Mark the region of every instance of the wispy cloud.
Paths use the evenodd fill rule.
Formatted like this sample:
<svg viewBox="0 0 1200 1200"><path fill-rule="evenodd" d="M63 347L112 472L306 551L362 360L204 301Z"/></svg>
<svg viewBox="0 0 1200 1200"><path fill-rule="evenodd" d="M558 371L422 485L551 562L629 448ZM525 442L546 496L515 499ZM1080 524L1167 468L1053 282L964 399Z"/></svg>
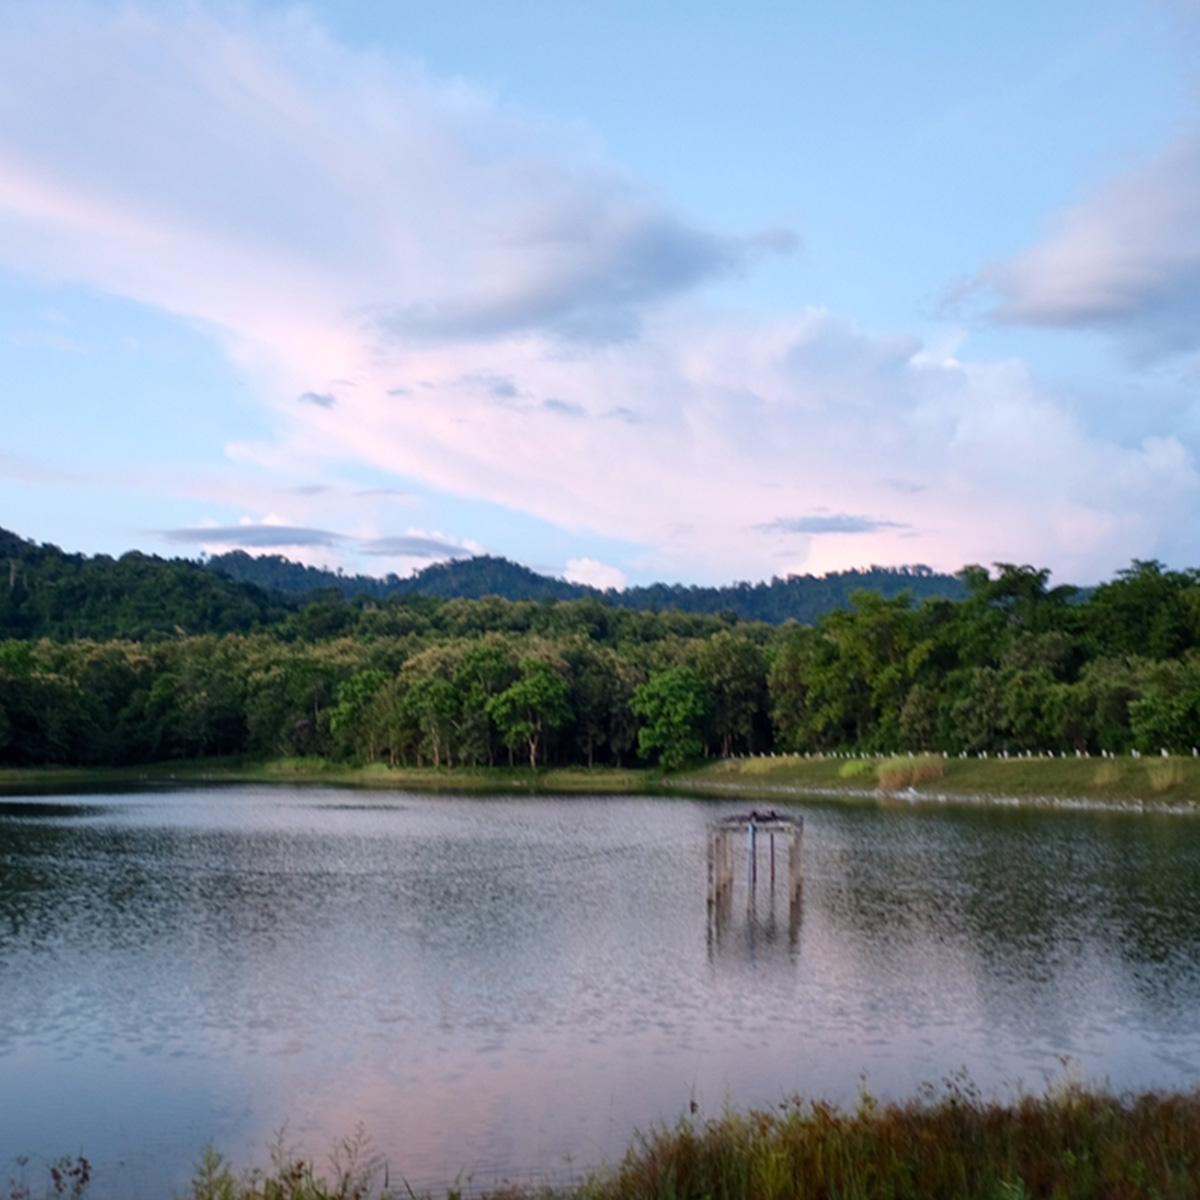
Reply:
<svg viewBox="0 0 1200 1200"><path fill-rule="evenodd" d="M1101 330L1115 335L1136 358L1150 358L1200 348L1200 164L1200 134L1190 132L1153 159L1116 178L1060 216L1046 239L1013 257L985 267L971 284L974 289L992 291L998 299L992 315L999 322Z"/></svg>
<svg viewBox="0 0 1200 1200"><path fill-rule="evenodd" d="M765 532L789 533L817 535L822 534L850 534L873 533L883 530L909 528L905 523L871 518L847 514L815 514L794 518L779 518L758 527Z"/></svg>
<svg viewBox="0 0 1200 1200"><path fill-rule="evenodd" d="M238 548L250 551L275 550L301 550L319 548L352 552L374 557L386 557L411 560L441 560L468 557L482 549L477 544L460 542L416 532L400 535L373 537L361 537L326 529L296 526L273 520L258 522L247 520L238 524L223 526L212 524L160 531L160 536L170 543L209 547Z"/></svg>
<svg viewBox="0 0 1200 1200"><path fill-rule="evenodd" d="M586 416L586 411L581 404L574 402L568 402L551 397L542 402L542 407L547 411L569 417L577 418Z"/></svg>
<svg viewBox="0 0 1200 1200"><path fill-rule="evenodd" d="M381 556L426 559L445 559L469 557L472 552L460 545L437 539L418 535L404 535L364 540L361 548L364 553L374 556Z"/></svg>
<svg viewBox="0 0 1200 1200"><path fill-rule="evenodd" d="M337 547L346 540L342 535L327 530L271 524L245 524L245 525L184 528L163 531L162 536L171 543L209 546L214 545L260 549L280 549L298 547Z"/></svg>

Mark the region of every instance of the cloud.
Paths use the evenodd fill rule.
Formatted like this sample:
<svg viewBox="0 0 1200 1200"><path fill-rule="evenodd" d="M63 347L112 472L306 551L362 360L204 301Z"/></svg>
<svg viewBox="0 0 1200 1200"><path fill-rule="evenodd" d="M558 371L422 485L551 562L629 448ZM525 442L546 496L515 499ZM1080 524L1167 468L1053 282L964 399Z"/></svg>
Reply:
<svg viewBox="0 0 1200 1200"><path fill-rule="evenodd" d="M331 393L318 393L311 391L307 391L300 394L297 399L299 403L308 404L327 409L333 408L337 402L336 396Z"/></svg>
<svg viewBox="0 0 1200 1200"><path fill-rule="evenodd" d="M548 398L542 402L542 407L547 411L564 416L578 418L586 415L586 411L582 405L578 403L562 401L556 398Z"/></svg>
<svg viewBox="0 0 1200 1200"><path fill-rule="evenodd" d="M1083 398L1050 391L1020 365L932 353L906 331L871 330L821 308L768 317L722 310L709 286L788 246L788 238L704 229L599 153L586 130L516 110L486 91L334 42L298 10L265 17L240 8L45 3L0 7L0 264L38 279L75 283L173 314L210 333L270 415L261 442L229 442L227 471L283 488L336 474L390 483L435 511L489 513L497 530L514 513L575 537L617 540L647 573L719 580L878 562L1036 561L1083 580L1170 546L1200 557L1196 436L1132 421L1119 438L1104 429ZM1194 145L1182 141L1171 157L1084 203L1044 245L980 276L1000 297L998 320L1067 324L1109 321L1115 331L1183 337L1191 273ZM334 497L294 497L294 525L171 530L172 540L258 546L363 547L362 511L339 514L356 536L325 531ZM372 528L365 552L420 559L463 552L448 536L412 531L393 539ZM1082 262L1068 288L1060 262ZM567 420L564 413L606 414L613 420ZM1078 230L1113 228L1109 242Z"/></svg>
<svg viewBox="0 0 1200 1200"><path fill-rule="evenodd" d="M626 406L621 405L615 407L604 414L604 418L621 420L629 424L636 424L640 423L641 419L636 412Z"/></svg>
<svg viewBox="0 0 1200 1200"><path fill-rule="evenodd" d="M816 514L797 518L780 518L758 527L767 532L810 534L849 534L872 533L882 530L909 528L904 523L884 520L879 520L847 514Z"/></svg>
<svg viewBox="0 0 1200 1200"><path fill-rule="evenodd" d="M362 551L367 555L425 559L447 559L469 557L472 552L460 545L421 535L404 535L363 540Z"/></svg>
<svg viewBox="0 0 1200 1200"><path fill-rule="evenodd" d="M600 178L594 194L563 197L558 209L518 224L507 247L488 247L488 277L482 286L409 305L381 308L370 315L384 339L401 343L488 338L532 330L550 331L569 340L601 342L629 339L641 332L643 307L740 269L764 246L779 248L777 240L723 238L689 228L673 216L651 209L625 182Z"/></svg>
<svg viewBox="0 0 1200 1200"><path fill-rule="evenodd" d="M298 547L335 547L346 541L344 536L328 530L272 524L239 524L241 525L183 528L163 531L162 536L168 541L180 544L211 545L224 545L258 549L268 549Z"/></svg>
<svg viewBox="0 0 1200 1200"><path fill-rule="evenodd" d="M983 268L968 290L988 290L999 298L991 316L999 323L1101 330L1116 336L1136 359L1151 359L1200 347L1200 183L1200 135L1191 132L1155 158L1114 179L1060 216L1046 239L1011 258Z"/></svg>
<svg viewBox="0 0 1200 1200"><path fill-rule="evenodd" d="M208 276L207 315L220 321L244 284L294 288L293 303L339 302L386 341L462 340L536 330L591 343L635 336L646 308L790 246L786 233L730 236L694 228L601 154L575 148L581 130L513 112L463 82L440 84L420 69L338 47L301 14L237 17L198 5L162 10L50 3L36 12L0 16L0 211L26 248L7 247L19 264L70 275L103 275L108 286L181 311L195 308L197 275ZM303 391L305 402L328 406L328 393ZM49 73L36 71L29 54L55 61ZM302 246L307 270L295 271L294 252Z"/></svg>
<svg viewBox="0 0 1200 1200"><path fill-rule="evenodd" d="M0 479L9 479L28 483L65 486L87 485L96 481L81 472L59 469L38 461L0 451Z"/></svg>
<svg viewBox="0 0 1200 1200"><path fill-rule="evenodd" d="M604 590L624 590L627 583L627 576L617 568L591 558L585 557L568 560L563 577L569 582L581 584Z"/></svg>

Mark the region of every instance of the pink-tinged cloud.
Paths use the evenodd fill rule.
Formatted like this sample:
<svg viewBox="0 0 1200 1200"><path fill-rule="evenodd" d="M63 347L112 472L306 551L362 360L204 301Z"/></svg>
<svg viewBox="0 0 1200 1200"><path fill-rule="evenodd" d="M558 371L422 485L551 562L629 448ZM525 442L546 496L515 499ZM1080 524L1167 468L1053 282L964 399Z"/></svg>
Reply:
<svg viewBox="0 0 1200 1200"><path fill-rule="evenodd" d="M356 464L435 490L643 547L638 569L669 577L730 579L885 562L1033 561L1087 579L1152 552L1173 529L1194 528L1199 494L1192 456L1182 440L1159 433L1122 442L1096 433L1073 406L1039 386L1020 365L938 359L907 333L872 333L819 308L769 319L714 310L703 289L787 241L773 234L737 236L700 230L588 146L580 131L514 111L481 91L336 45L303 17L220 17L199 4L162 13L53 3L0 15L0 263L47 278L72 281L184 315L213 333L272 412L273 438L229 446L230 469L292 485ZM995 276L1012 320L1088 311L1085 273L1056 300L1036 262ZM296 528L327 530L329 494L293 496ZM352 537L387 539L389 530L353 528Z"/></svg>

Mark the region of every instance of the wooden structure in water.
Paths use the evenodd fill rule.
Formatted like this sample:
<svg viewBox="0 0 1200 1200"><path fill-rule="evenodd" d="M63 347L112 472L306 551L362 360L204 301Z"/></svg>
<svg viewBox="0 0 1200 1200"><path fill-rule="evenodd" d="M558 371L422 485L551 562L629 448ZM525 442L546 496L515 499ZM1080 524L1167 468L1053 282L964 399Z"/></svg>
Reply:
<svg viewBox="0 0 1200 1200"><path fill-rule="evenodd" d="M753 933L757 920L760 891L768 912L773 916L777 901L787 896L789 941L794 944L799 928L802 882L803 817L770 810L753 810L723 817L709 825L707 839L708 905L710 940L730 924L735 889L744 892L748 929Z"/></svg>

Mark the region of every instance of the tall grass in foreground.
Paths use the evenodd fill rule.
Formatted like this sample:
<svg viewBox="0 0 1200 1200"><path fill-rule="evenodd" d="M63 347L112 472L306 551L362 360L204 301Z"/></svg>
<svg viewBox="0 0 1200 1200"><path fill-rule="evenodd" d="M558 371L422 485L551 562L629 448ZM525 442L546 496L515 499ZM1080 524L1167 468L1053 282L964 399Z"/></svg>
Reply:
<svg viewBox="0 0 1200 1200"><path fill-rule="evenodd" d="M865 1097L854 1111L796 1101L771 1112L730 1113L707 1121L687 1119L638 1137L620 1164L565 1187L496 1187L474 1193L495 1200L969 1200L1183 1197L1200 1197L1200 1093L1116 1097L1107 1092L1068 1086L1006 1104L985 1101L971 1085L951 1080L946 1092L901 1104L880 1104ZM201 1158L188 1200L380 1200L384 1197L414 1198L402 1180L397 1186L362 1134L341 1143L325 1177L276 1146L270 1172L237 1173L211 1149ZM27 1200L36 1193L13 1188L10 1195ZM451 1188L449 1197L462 1196L463 1189ZM64 1187L45 1196L66 1194Z"/></svg>
<svg viewBox="0 0 1200 1200"><path fill-rule="evenodd" d="M957 1089L936 1103L879 1105L867 1099L852 1114L827 1105L791 1105L773 1113L730 1114L698 1126L683 1122L640 1139L614 1174L600 1182L590 1194L608 1200L686 1200L717 1196L731 1200L775 1200L789 1197L828 1200L943 1200L1012 1200L1019 1197L1105 1198L1200 1196L1200 1093L1169 1096L1148 1095L1122 1100L1105 1093L1070 1087L1045 1098L1026 1097L1014 1104L987 1103L970 1089Z"/></svg>

